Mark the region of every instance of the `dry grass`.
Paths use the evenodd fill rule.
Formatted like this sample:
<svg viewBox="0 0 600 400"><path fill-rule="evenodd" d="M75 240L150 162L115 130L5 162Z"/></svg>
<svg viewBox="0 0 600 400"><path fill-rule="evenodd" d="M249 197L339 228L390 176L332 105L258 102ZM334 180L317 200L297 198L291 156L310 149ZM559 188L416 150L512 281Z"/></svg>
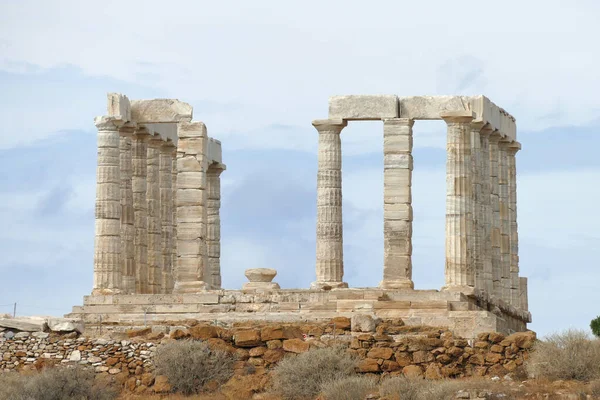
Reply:
<svg viewBox="0 0 600 400"><path fill-rule="evenodd" d="M323 384L355 375L356 358L347 353L344 348L338 347L314 349L294 357L287 357L282 360L273 371L273 381L274 391L287 400L294 400L313 399L321 390Z"/></svg>
<svg viewBox="0 0 600 400"><path fill-rule="evenodd" d="M117 392L113 388L99 385L96 381L94 371L78 368L63 368L58 367L46 369L42 372L29 375L22 375L14 373L0 374L0 399L23 400L114 400L117 396Z"/></svg>
<svg viewBox="0 0 600 400"><path fill-rule="evenodd" d="M577 330L568 330L563 333L551 335L544 340L537 343L526 364L528 372L536 378L545 378L551 380L576 380L587 381L600 378L600 340L591 338L586 332Z"/></svg>
<svg viewBox="0 0 600 400"><path fill-rule="evenodd" d="M352 376L329 382L327 382L322 385L322 390L321 392L325 400L363 400L369 394L377 390L377 385L374 379L366 376Z"/></svg>
<svg viewBox="0 0 600 400"><path fill-rule="evenodd" d="M179 392L187 395L200 393L206 384L214 381L220 384L226 382L233 374L233 368L234 358L229 354L223 351L210 349L207 343L189 340L183 340L160 345L157 350L155 361L155 366L158 374L167 376L174 392Z"/></svg>

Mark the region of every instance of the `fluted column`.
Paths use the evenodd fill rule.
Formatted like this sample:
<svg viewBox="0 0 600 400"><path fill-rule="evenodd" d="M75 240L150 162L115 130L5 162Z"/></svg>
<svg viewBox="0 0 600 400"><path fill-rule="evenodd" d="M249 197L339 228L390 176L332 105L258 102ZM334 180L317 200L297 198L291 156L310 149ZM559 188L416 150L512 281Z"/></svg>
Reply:
<svg viewBox="0 0 600 400"><path fill-rule="evenodd" d="M97 117L94 122L98 130L98 146L96 200L95 211L95 238L94 261L94 280L92 294L97 295L106 295L120 293L122 272L121 253L121 212L120 171L120 136L119 129L123 122L110 117Z"/></svg>
<svg viewBox="0 0 600 400"><path fill-rule="evenodd" d="M414 288L412 277L412 200L411 187L413 163L412 154L412 147L413 141L412 132L413 120L406 118L384 119L384 258L383 279L379 287L387 289Z"/></svg>
<svg viewBox="0 0 600 400"><path fill-rule="evenodd" d="M214 289L221 289L220 247L220 218L221 192L220 175L226 168L225 164L215 163L210 165L207 171L207 243L208 265L207 282Z"/></svg>
<svg viewBox="0 0 600 400"><path fill-rule="evenodd" d="M345 120L314 120L313 125L319 133L318 152L317 197L317 222L316 245L316 281L311 284L311 288L318 289L329 287L334 288L344 288L349 286L343 280L343 237L342 214L342 153L340 133L347 124Z"/></svg>
<svg viewBox="0 0 600 400"><path fill-rule="evenodd" d="M493 131L489 137L489 143L490 179L491 185L490 196L491 214L492 218L491 223L492 265L493 297L499 300L503 298L501 278L502 277L501 252L501 225L499 195L499 142L501 137L498 131Z"/></svg>
<svg viewBox="0 0 600 400"><path fill-rule="evenodd" d="M492 185L490 171L490 162L489 137L493 130L488 123L480 130L480 149L481 153L480 162L481 194L481 220L482 234L481 238L482 242L483 278L483 287L485 291L485 297L492 296L493 292L492 252L492 221L493 215L491 203L491 187Z"/></svg>
<svg viewBox="0 0 600 400"><path fill-rule="evenodd" d="M177 193L177 149L175 146L172 151L171 157L172 161L172 169L171 173L172 177L172 220L173 224L172 231L172 273L171 280L167 289L167 293L172 293L174 289L175 275L175 271L177 264L177 209L176 205Z"/></svg>
<svg viewBox="0 0 600 400"><path fill-rule="evenodd" d="M177 262L174 274L174 293L196 293L205 289L207 285L204 279L206 267L206 222L205 218L206 196L206 148L208 138L205 125L200 122L179 122L178 127L176 217L177 221Z"/></svg>
<svg viewBox="0 0 600 400"><path fill-rule="evenodd" d="M484 272L483 239L485 227L484 227L482 211L483 206L482 199L482 173L481 162L482 158L481 149L481 136L480 132L485 124L485 122L471 122L471 129L470 143L471 147L472 193L472 226L468 240L471 246L471 256L474 269L475 279L475 287L480 295L485 289Z"/></svg>
<svg viewBox="0 0 600 400"><path fill-rule="evenodd" d="M160 216L162 233L161 238L162 269L161 280L161 293L166 294L170 293L173 285L172 265L173 255L173 199L172 172L173 154L175 146L170 142L164 142L160 148L159 165L160 191Z"/></svg>
<svg viewBox="0 0 600 400"><path fill-rule="evenodd" d="M134 226L135 231L134 238L134 247L135 293L140 294L149 293L148 282L148 223L147 219L148 211L148 207L146 195L147 189L147 152L149 135L144 128L136 130L132 140L132 151L133 167L132 184L133 192Z"/></svg>
<svg viewBox="0 0 600 400"><path fill-rule="evenodd" d="M446 175L447 185L446 208L446 256L445 275L446 281L445 290L455 290L470 294L474 293L475 279L474 268L472 260L470 243L472 224L472 177L471 154L471 123L475 114L469 111L443 113L441 117L447 124L447 156Z"/></svg>
<svg viewBox="0 0 600 400"><path fill-rule="evenodd" d="M510 289L511 288L510 275L511 256L510 255L510 223L509 210L508 157L508 148L510 141L501 139L499 143L499 151L498 155L499 161L499 198L500 220L500 256L501 274L502 298L506 303L510 303L511 296Z"/></svg>
<svg viewBox="0 0 600 400"><path fill-rule="evenodd" d="M159 136L150 138L148 146L147 161L147 193L148 215L148 291L152 294L157 294L161 292L162 270L162 233L160 203L160 149L163 143L162 139Z"/></svg>
<svg viewBox="0 0 600 400"><path fill-rule="evenodd" d="M510 270L511 292L511 304L516 307L521 307L520 297L521 297L520 289L518 243L517 203L517 186L516 163L516 154L521 148L520 142L512 142L507 148L508 166L509 196L509 212L510 234Z"/></svg>
<svg viewBox="0 0 600 400"><path fill-rule="evenodd" d="M132 180L133 167L132 166L132 137L136 127L132 125L126 125L121 128L120 133L120 176L121 206L122 210L121 219L121 252L122 274L122 293L131 294L135 293L134 238L135 234Z"/></svg>
<svg viewBox="0 0 600 400"><path fill-rule="evenodd" d="M524 277L520 277L519 279L520 301L520 306L521 310L526 311L528 311L528 278Z"/></svg>

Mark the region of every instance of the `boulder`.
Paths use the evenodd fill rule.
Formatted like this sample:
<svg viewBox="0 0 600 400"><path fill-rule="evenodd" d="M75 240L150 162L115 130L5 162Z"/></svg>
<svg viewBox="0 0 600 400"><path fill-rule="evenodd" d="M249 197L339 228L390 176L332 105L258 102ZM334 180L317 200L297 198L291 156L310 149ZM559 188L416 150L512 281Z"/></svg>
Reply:
<svg viewBox="0 0 600 400"><path fill-rule="evenodd" d="M48 327L51 331L58 332L76 332L83 333L84 329L84 325L82 320L78 319L70 318L48 318L47 323Z"/></svg>
<svg viewBox="0 0 600 400"><path fill-rule="evenodd" d="M12 329L20 331L33 332L37 332L44 331L46 327L46 319L39 317L19 317L15 318L4 318L0 319L0 327Z"/></svg>
<svg viewBox="0 0 600 400"><path fill-rule="evenodd" d="M375 320L369 315L363 314L352 315L351 322L351 330L354 332L375 332L377 324Z"/></svg>
<svg viewBox="0 0 600 400"><path fill-rule="evenodd" d="M172 387L169 383L167 376L163 375L160 375L156 376L154 384L152 388L155 393L167 393L171 392L172 388Z"/></svg>
<svg viewBox="0 0 600 400"><path fill-rule="evenodd" d="M310 346L309 343L306 342L301 339L291 339L283 341L283 349L288 352L297 353L302 353L308 351Z"/></svg>
<svg viewBox="0 0 600 400"><path fill-rule="evenodd" d="M256 330L252 329L244 330L237 331L234 335L234 341L237 346L242 347L254 347L258 346L262 344L260 332Z"/></svg>

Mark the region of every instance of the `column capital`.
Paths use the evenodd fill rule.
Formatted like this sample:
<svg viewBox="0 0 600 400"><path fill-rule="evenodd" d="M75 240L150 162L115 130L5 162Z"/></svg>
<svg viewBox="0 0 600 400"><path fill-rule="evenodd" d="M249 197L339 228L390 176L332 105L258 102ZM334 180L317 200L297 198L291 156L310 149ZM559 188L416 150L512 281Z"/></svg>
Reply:
<svg viewBox="0 0 600 400"><path fill-rule="evenodd" d="M320 132L318 133L327 132L340 133L343 128L347 126L347 121L342 119L322 119L320 120L313 120L312 125Z"/></svg>
<svg viewBox="0 0 600 400"><path fill-rule="evenodd" d="M471 127L472 131L478 131L481 135L481 131L488 125L490 125L487 122L483 121L472 121L471 123Z"/></svg>
<svg viewBox="0 0 600 400"><path fill-rule="evenodd" d="M480 131L480 135L489 137L494 131L494 129L491 124L487 123L486 123L481 127Z"/></svg>
<svg viewBox="0 0 600 400"><path fill-rule="evenodd" d="M464 110L460 111L445 111L440 114L440 118L449 123L461 123L471 122L475 117L475 113L469 110Z"/></svg>
<svg viewBox="0 0 600 400"><path fill-rule="evenodd" d="M220 175L222 172L226 170L226 165L218 162L214 162L216 163L213 163L208 166L207 173L212 174Z"/></svg>
<svg viewBox="0 0 600 400"><path fill-rule="evenodd" d="M514 156L517 152L521 150L521 143L517 141L513 141L508 145L507 149L509 153L510 154Z"/></svg>
<svg viewBox="0 0 600 400"><path fill-rule="evenodd" d="M150 135L149 139L148 140L149 144L154 147L162 148L162 147L165 143L165 141L158 135Z"/></svg>
<svg viewBox="0 0 600 400"><path fill-rule="evenodd" d="M165 141L163 139L160 149L162 153L172 153L175 149L176 151L176 147L172 141L172 140L169 139Z"/></svg>
<svg viewBox="0 0 600 400"><path fill-rule="evenodd" d="M124 121L116 117L108 116L99 116L94 118L94 123L99 131L117 131L124 125Z"/></svg>
<svg viewBox="0 0 600 400"><path fill-rule="evenodd" d="M121 126L119 130L121 136L128 137L132 137L135 132L137 128L137 124L134 122L128 122Z"/></svg>
<svg viewBox="0 0 600 400"><path fill-rule="evenodd" d="M508 150L509 147L513 141L510 138L506 137L501 137L501 139L499 141L499 147L503 149L504 150Z"/></svg>
<svg viewBox="0 0 600 400"><path fill-rule="evenodd" d="M393 125L407 126L412 127L414 124L414 120L409 118L386 118L388 119L383 119L384 124Z"/></svg>
<svg viewBox="0 0 600 400"><path fill-rule="evenodd" d="M490 133L489 138L490 143L494 143L498 144L502 138L502 134L498 130L494 130Z"/></svg>

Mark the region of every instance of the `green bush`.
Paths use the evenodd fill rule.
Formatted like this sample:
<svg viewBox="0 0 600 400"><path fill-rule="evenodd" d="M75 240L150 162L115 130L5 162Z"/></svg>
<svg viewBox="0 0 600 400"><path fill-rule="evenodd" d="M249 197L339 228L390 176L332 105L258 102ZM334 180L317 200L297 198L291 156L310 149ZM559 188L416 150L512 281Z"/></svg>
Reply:
<svg viewBox="0 0 600 400"><path fill-rule="evenodd" d="M166 375L172 387L174 392L179 392L187 395L200 393L208 382L215 381L220 384L226 382L233 374L234 356L224 351L212 349L204 342L189 340L182 340L159 345L154 362L158 374Z"/></svg>
<svg viewBox="0 0 600 400"><path fill-rule="evenodd" d="M551 335L544 340L537 342L526 364L527 371L536 378L546 378L552 380L580 380L585 381L600 378L600 340L591 338L588 333L578 330L568 330L563 333Z"/></svg>
<svg viewBox="0 0 600 400"><path fill-rule="evenodd" d="M365 376L350 376L337 380L323 383L321 392L325 399L326 400L364 400L367 395L376 390L376 382L372 378Z"/></svg>
<svg viewBox="0 0 600 400"><path fill-rule="evenodd" d="M591 329L593 334L597 337L600 338L600 316L598 316L598 317L592 320L590 324Z"/></svg>
<svg viewBox="0 0 600 400"><path fill-rule="evenodd" d="M93 371L80 368L57 367L45 369L43 372L30 375L22 375L15 373L0 374L0 398L15 400L112 400L117 398L118 393L114 388L98 385L95 380L95 375Z"/></svg>
<svg viewBox="0 0 600 400"><path fill-rule="evenodd" d="M275 392L287 400L293 400L314 399L320 392L324 384L355 375L355 368L358 360L341 347L330 347L332 348L313 349L295 356L289 356L280 361L273 371L273 385Z"/></svg>

